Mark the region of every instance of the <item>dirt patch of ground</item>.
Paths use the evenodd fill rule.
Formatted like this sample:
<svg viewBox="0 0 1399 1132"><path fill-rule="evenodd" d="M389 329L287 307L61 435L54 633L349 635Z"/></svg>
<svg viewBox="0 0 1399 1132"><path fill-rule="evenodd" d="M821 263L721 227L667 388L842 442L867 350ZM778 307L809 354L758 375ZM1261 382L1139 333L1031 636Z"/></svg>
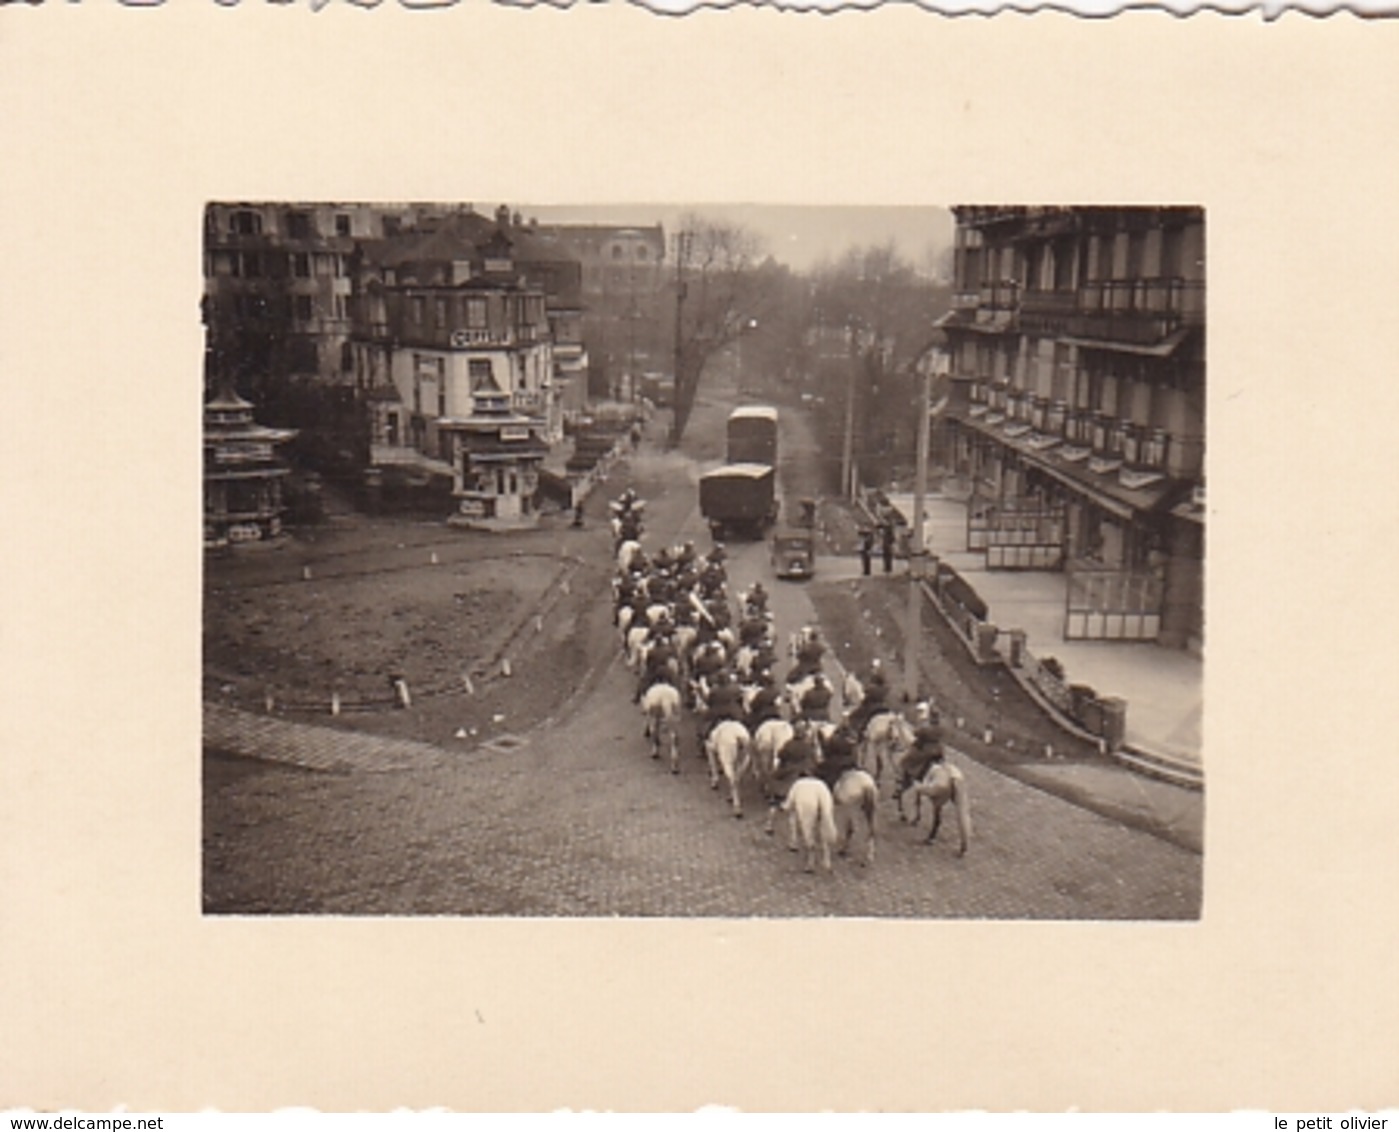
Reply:
<svg viewBox="0 0 1399 1132"><path fill-rule="evenodd" d="M539 530L505 533L463 531L415 520L344 515L334 523L298 532L279 549L209 560L205 568L203 685L205 698L252 710L271 710L286 718L441 744L477 743L528 730L556 714L585 685L600 656L611 649L610 603L611 543L603 519L607 499L598 492L583 530L573 529L563 516L551 517ZM392 682L401 677L411 702L403 708ZM627 480L614 476L616 492Z"/></svg>

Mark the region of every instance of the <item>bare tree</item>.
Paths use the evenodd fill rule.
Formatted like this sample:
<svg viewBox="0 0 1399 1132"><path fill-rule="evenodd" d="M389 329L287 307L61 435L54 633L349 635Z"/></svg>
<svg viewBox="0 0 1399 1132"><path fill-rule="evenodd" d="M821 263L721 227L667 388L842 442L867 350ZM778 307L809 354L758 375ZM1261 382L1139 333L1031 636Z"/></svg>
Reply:
<svg viewBox="0 0 1399 1132"><path fill-rule="evenodd" d="M761 239L745 226L714 221L697 214L685 214L675 235L673 256L676 267L676 302L674 320L675 366L675 412L670 440L676 445L683 435L707 362L737 339L746 326L762 318L766 299L757 263L764 250Z"/></svg>

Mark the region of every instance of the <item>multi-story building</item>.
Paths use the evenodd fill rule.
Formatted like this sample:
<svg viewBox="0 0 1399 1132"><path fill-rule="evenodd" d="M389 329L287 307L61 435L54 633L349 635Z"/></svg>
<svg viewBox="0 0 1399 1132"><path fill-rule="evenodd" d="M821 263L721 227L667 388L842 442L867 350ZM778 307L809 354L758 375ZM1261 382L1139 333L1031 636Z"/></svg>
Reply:
<svg viewBox="0 0 1399 1132"><path fill-rule="evenodd" d="M586 344L595 394L629 398L636 392L638 376L649 371L670 369L668 345L661 337L666 321L665 235L661 225L639 226L548 224L529 223L526 230L539 246L552 248L581 264L581 335Z"/></svg>
<svg viewBox="0 0 1399 1132"><path fill-rule="evenodd" d="M1205 223L1202 209L1189 207L965 207L956 208L955 308L945 319L953 389L941 436L952 470L970 478L969 548L986 550L991 565L1063 568L1069 573L1065 634L1075 637L1139 638L1195 649L1202 643L1205 356Z"/></svg>
<svg viewBox="0 0 1399 1132"><path fill-rule="evenodd" d="M212 203L206 208L204 237L205 319L209 340L206 386L211 389L227 378L260 397L298 379L333 384L349 379L349 262L358 241L383 237L385 218L395 212L366 204L253 203Z"/></svg>
<svg viewBox="0 0 1399 1132"><path fill-rule="evenodd" d="M468 519L516 521L531 516L542 461L563 430L555 388L554 347L545 287L533 281L551 273L568 276L568 263L538 257L527 265L528 240L502 217L495 225L473 213L459 221L365 245L353 264L351 371L370 408L370 455L373 473L449 477L460 515Z"/></svg>

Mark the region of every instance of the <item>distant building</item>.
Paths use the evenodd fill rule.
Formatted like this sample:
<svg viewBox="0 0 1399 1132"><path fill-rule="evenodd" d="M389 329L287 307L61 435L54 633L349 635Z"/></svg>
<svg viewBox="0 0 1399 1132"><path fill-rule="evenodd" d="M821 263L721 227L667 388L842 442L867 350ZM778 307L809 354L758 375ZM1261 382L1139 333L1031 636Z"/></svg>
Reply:
<svg viewBox="0 0 1399 1132"><path fill-rule="evenodd" d="M1066 637L1154 639L1165 645L1199 648L1203 640L1205 325L1205 221L1202 209L1189 207L966 207L956 208L956 275L953 311L943 319L953 388L939 441L953 470L972 481L968 546L987 551L989 564L1013 568L1062 567L1069 573Z"/></svg>
<svg viewBox="0 0 1399 1132"><path fill-rule="evenodd" d="M211 549L239 543L269 541L281 535L284 506L282 484L290 469L278 457L277 448L295 437L294 430L268 428L254 422L252 405L225 384L205 406L203 478L204 492L204 548Z"/></svg>
<svg viewBox="0 0 1399 1132"><path fill-rule="evenodd" d="M638 375L669 370L669 345L660 337L666 324L667 281L665 275L665 233L660 224L639 226L529 223L528 233L543 246L552 246L581 264L581 336L587 347L594 396L631 397L638 390Z"/></svg>

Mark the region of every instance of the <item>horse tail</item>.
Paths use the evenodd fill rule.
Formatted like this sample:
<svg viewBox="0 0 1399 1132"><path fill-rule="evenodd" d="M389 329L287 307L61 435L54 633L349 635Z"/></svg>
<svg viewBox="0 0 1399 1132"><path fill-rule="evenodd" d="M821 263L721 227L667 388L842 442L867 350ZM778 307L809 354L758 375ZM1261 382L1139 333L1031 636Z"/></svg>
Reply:
<svg viewBox="0 0 1399 1132"><path fill-rule="evenodd" d="M861 801L861 808L866 820L869 833L872 838L874 834L876 813L876 805L878 797L877 787L871 782L866 785Z"/></svg>
<svg viewBox="0 0 1399 1132"><path fill-rule="evenodd" d="M836 845L839 835L835 820L833 798L829 790L825 790L818 795L818 804L817 819L820 824L820 833L826 845Z"/></svg>

